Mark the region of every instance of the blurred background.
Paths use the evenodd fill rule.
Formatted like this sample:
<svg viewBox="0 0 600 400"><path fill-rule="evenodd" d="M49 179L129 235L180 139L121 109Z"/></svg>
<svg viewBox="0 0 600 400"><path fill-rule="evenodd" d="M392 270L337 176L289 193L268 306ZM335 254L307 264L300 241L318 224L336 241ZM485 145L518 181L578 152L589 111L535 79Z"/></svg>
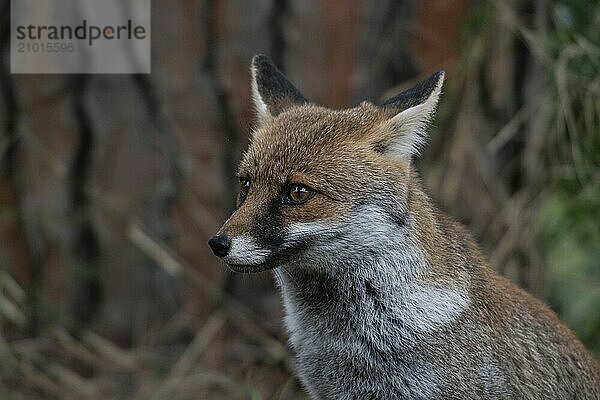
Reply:
<svg viewBox="0 0 600 400"><path fill-rule="evenodd" d="M207 0L152 0L152 75L10 75L9 70L9 0L0 0L0 155L0 398L12 399L306 399L294 378L281 321L282 310L270 273L249 276L232 274L219 265L206 243L233 209L237 185L235 170L254 123L249 86L249 63L254 53L266 53L312 101L334 108L353 106L366 99L378 102L442 68L447 71L447 82L428 148L417 162L427 188L438 205L470 228L494 268L551 305L598 358L600 351L600 7L596 0L447 1Z"/></svg>

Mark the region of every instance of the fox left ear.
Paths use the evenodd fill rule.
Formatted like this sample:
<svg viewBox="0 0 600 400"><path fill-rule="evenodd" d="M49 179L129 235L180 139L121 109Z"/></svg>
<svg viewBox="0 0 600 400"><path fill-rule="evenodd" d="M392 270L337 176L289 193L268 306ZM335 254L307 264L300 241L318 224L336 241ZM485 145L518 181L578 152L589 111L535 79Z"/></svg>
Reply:
<svg viewBox="0 0 600 400"><path fill-rule="evenodd" d="M396 158L404 158L418 154L426 139L426 128L433 116L439 99L445 75L444 71L438 71L430 77L413 87L386 101L380 106L382 110L389 118L383 125L387 139L377 145L384 153Z"/></svg>
<svg viewBox="0 0 600 400"><path fill-rule="evenodd" d="M308 103L308 101L300 92L274 64L265 55L256 55L252 60L251 68L252 80L252 96L258 116L259 123L263 123L270 118L276 116L287 109L293 106Z"/></svg>

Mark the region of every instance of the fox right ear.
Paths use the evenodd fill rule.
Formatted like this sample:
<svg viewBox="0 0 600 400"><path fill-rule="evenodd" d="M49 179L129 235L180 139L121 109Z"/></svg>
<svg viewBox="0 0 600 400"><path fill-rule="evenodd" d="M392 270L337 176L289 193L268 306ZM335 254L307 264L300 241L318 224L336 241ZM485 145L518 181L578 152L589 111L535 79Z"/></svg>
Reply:
<svg viewBox="0 0 600 400"><path fill-rule="evenodd" d="M381 105L382 112L389 118L384 124L384 138L378 146L387 154L395 158L402 158L409 157L418 153L426 139L426 127L433 116L440 96L445 74L444 71L439 71L413 87L388 100Z"/></svg>
<svg viewBox="0 0 600 400"><path fill-rule="evenodd" d="M268 57L261 55L256 55L252 60L251 66L252 82L252 95L254 104L257 111L258 119L260 124L293 106L308 103L308 100L302 95L279 69L272 64Z"/></svg>

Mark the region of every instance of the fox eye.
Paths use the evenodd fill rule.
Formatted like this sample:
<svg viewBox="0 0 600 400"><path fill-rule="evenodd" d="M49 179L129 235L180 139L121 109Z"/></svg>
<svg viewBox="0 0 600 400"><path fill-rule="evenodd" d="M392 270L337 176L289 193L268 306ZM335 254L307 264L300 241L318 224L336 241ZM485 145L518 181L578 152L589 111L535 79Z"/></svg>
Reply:
<svg viewBox="0 0 600 400"><path fill-rule="evenodd" d="M243 203L247 196L250 186L250 179L245 177L240 177L239 179L240 185L239 200L240 204Z"/></svg>
<svg viewBox="0 0 600 400"><path fill-rule="evenodd" d="M303 185L299 184L291 184L288 189L287 193L284 200L290 204L297 205L302 204L311 199L315 195L315 191Z"/></svg>

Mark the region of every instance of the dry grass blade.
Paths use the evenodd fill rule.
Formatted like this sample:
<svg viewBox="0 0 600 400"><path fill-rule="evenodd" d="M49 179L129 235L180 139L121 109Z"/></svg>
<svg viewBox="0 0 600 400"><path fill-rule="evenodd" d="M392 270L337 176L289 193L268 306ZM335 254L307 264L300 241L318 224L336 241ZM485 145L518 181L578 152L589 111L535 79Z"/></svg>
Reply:
<svg viewBox="0 0 600 400"><path fill-rule="evenodd" d="M29 384L34 388L44 393L53 398L65 398L67 393L66 393L65 389L52 380L40 371L34 367L25 362L21 362L18 367L18 370L23 378L23 384L25 385Z"/></svg>
<svg viewBox="0 0 600 400"><path fill-rule="evenodd" d="M218 389L228 394L228 397L220 396L218 398L237 398L241 396L232 394L240 391L239 382L235 382L224 375L213 373L197 373L183 377L179 380L170 382L166 388L173 394L155 398L160 400L167 399L193 399L200 398L198 394L203 393L209 388L213 390Z"/></svg>
<svg viewBox="0 0 600 400"><path fill-rule="evenodd" d="M70 369L66 368L59 364L53 363L47 365L48 372L56 378L62 385L64 387L76 394L80 398L97 399L99 395L100 391L93 381L89 381L74 372Z"/></svg>
<svg viewBox="0 0 600 400"><path fill-rule="evenodd" d="M200 356L216 336L223 326L226 318L219 312L214 312L201 329L197 332L193 340L173 366L166 379L162 382L161 386L154 397L154 399L171 398L167 395L171 389L179 386L186 378L193 367L194 363Z"/></svg>
<svg viewBox="0 0 600 400"><path fill-rule="evenodd" d="M4 296L0 292L0 314L4 317L9 320L17 326L22 329L26 327L27 323L27 318L23 312L17 307L15 305L11 300Z"/></svg>
<svg viewBox="0 0 600 400"><path fill-rule="evenodd" d="M521 108L509 121L505 126L501 128L495 136L488 142L487 147L488 151L492 153L496 153L517 134L518 134L522 124L526 115L524 108Z"/></svg>
<svg viewBox="0 0 600 400"><path fill-rule="evenodd" d="M138 364L135 356L115 345L111 342L92 332L88 331L83 334L82 341L113 365L127 370L134 370Z"/></svg>
<svg viewBox="0 0 600 400"><path fill-rule="evenodd" d="M106 364L88 349L75 339L61 327L57 327L51 331L53 338L57 341L59 345L66 353L80 361L81 361L91 366L96 366L100 364Z"/></svg>
<svg viewBox="0 0 600 400"><path fill-rule="evenodd" d="M552 61L547 52L544 45L543 37L539 37L539 33L528 29L526 25L517 14L514 8L510 3L496 0L493 3L495 7L499 10L499 15L503 23L508 27L515 30L520 35L531 52L539 61L548 66L552 65Z"/></svg>
<svg viewBox="0 0 600 400"><path fill-rule="evenodd" d="M186 349L174 365L169 375L170 376L174 377L178 375L187 374L192 367L194 362L202 353L216 336L223 326L226 319L220 312L214 312L201 329L196 334L191 344Z"/></svg>
<svg viewBox="0 0 600 400"><path fill-rule="evenodd" d="M6 290L7 294L13 298L18 302L22 304L25 301L26 297L25 291L21 287L9 274L4 271L0 271L0 289Z"/></svg>
<svg viewBox="0 0 600 400"><path fill-rule="evenodd" d="M27 317L15 303L23 307L25 306L25 292L11 276L4 271L0 271L0 314L21 329L25 328L27 321Z"/></svg>
<svg viewBox="0 0 600 400"><path fill-rule="evenodd" d="M132 223L129 228L128 235L129 239L144 252L154 260L171 276L178 276L181 274L182 270L180 263L171 255L167 249L163 247L160 243L154 240L141 229L138 223Z"/></svg>

